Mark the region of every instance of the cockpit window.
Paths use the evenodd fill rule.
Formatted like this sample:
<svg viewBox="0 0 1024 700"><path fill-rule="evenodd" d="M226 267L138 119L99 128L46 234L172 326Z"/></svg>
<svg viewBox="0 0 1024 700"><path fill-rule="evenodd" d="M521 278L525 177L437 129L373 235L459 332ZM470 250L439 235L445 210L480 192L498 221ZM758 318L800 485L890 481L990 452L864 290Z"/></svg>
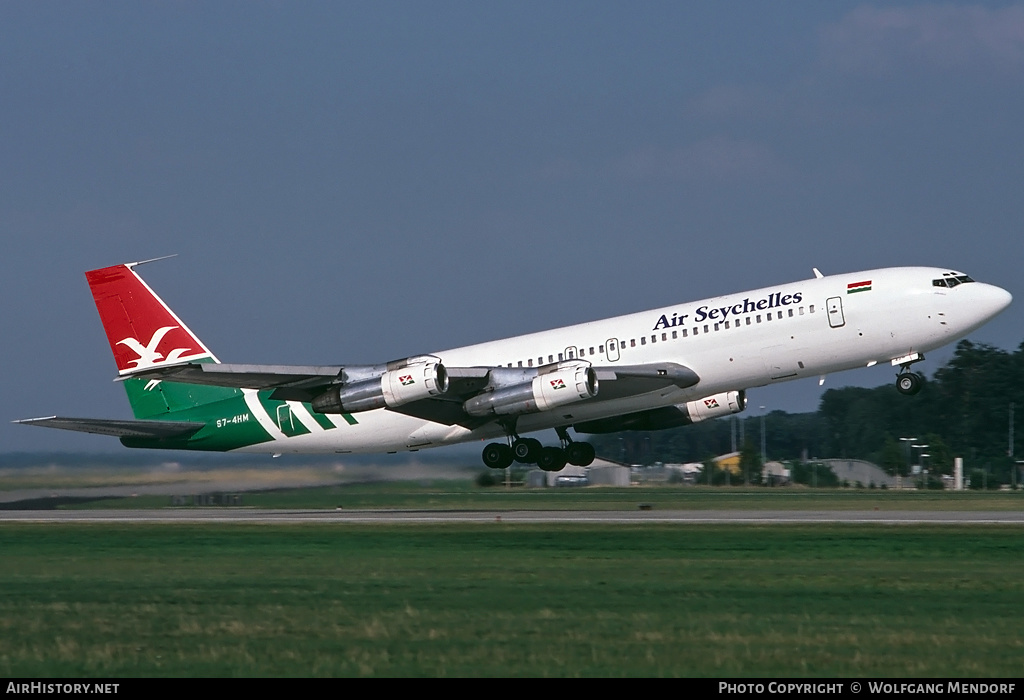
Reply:
<svg viewBox="0 0 1024 700"><path fill-rule="evenodd" d="M938 287L944 287L951 288L964 283L972 283L975 281L967 275L956 273L944 273L942 277L933 280L933 286Z"/></svg>

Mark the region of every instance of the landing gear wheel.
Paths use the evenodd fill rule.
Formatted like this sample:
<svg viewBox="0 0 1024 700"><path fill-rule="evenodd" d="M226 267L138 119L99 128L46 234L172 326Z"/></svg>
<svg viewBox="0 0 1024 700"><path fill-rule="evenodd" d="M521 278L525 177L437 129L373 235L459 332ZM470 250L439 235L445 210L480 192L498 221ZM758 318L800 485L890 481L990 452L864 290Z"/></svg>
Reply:
<svg viewBox="0 0 1024 700"><path fill-rule="evenodd" d="M545 471L553 472L562 470L566 463L566 458L565 453L562 449L555 447L545 447L541 449L537 462L538 467Z"/></svg>
<svg viewBox="0 0 1024 700"><path fill-rule="evenodd" d="M921 377L915 373L907 372L897 375L897 390L904 395L915 395L921 390L922 384Z"/></svg>
<svg viewBox="0 0 1024 700"><path fill-rule="evenodd" d="M510 466L513 461L513 454L511 448L505 444L497 443L490 443L483 448L482 456L482 460L487 467L494 469L504 469Z"/></svg>
<svg viewBox="0 0 1024 700"><path fill-rule="evenodd" d="M565 451L560 448L554 447L543 447L540 451L537 461L538 467L544 471L553 472L559 471L565 467L566 461L566 456Z"/></svg>
<svg viewBox="0 0 1024 700"><path fill-rule="evenodd" d="M512 444L511 448L515 461L524 464L532 464L537 462L542 449L542 445L539 440L531 438L517 438Z"/></svg>
<svg viewBox="0 0 1024 700"><path fill-rule="evenodd" d="M565 449L566 461L570 464L577 466L588 466L595 460L595 449L590 443L584 442L571 442Z"/></svg>

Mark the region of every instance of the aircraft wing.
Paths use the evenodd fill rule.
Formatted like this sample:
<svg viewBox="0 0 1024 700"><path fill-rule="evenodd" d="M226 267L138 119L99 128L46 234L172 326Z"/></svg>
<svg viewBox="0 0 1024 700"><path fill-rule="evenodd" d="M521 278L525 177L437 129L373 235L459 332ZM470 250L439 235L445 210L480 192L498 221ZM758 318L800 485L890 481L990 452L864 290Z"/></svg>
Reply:
<svg viewBox="0 0 1024 700"><path fill-rule="evenodd" d="M196 384L264 390L272 390L271 399L309 402L332 387L345 384L351 378L363 376L368 367L184 363L177 365L163 366L135 373L131 376ZM393 411L447 425L457 424L472 428L488 423L493 417L470 416L463 408L464 402L482 393L504 387L528 383L539 373L544 374L545 368L477 367L446 367L448 390L442 394L412 401L387 408ZM603 401L643 394L672 387L687 388L698 383L701 378L691 369L675 362L593 367L601 389L592 400Z"/></svg>
<svg viewBox="0 0 1024 700"><path fill-rule="evenodd" d="M183 437L192 435L205 426L202 422L146 420L127 420L75 418L52 416L39 418L17 420L12 422L119 437L158 438Z"/></svg>
<svg viewBox="0 0 1024 700"><path fill-rule="evenodd" d="M187 363L177 365L163 366L156 369L135 373L130 377L144 377L195 384L245 389L274 389L275 393L272 398L283 400L309 401L332 384L341 383L344 366L305 366L208 363Z"/></svg>

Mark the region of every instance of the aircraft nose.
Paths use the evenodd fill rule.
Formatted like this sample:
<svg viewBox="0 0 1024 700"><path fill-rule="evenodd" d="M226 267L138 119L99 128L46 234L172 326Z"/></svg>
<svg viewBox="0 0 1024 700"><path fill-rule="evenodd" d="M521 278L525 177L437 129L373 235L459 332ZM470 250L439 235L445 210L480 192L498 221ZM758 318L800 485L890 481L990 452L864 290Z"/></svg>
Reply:
<svg viewBox="0 0 1024 700"><path fill-rule="evenodd" d="M977 285L976 293L977 299L976 304L976 308L980 315L987 320L992 318L1007 308L1012 303L1012 295L1007 291L997 286L982 283Z"/></svg>

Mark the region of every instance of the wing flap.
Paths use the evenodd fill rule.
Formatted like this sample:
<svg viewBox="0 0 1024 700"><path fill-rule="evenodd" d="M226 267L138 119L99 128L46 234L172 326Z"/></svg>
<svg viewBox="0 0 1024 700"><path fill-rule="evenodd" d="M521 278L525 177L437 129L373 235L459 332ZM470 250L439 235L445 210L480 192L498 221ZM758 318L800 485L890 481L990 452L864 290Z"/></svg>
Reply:
<svg viewBox="0 0 1024 700"><path fill-rule="evenodd" d="M184 437L192 435L204 427L205 423L182 421L132 420L76 418L53 416L12 421L16 423L118 437L159 438Z"/></svg>

